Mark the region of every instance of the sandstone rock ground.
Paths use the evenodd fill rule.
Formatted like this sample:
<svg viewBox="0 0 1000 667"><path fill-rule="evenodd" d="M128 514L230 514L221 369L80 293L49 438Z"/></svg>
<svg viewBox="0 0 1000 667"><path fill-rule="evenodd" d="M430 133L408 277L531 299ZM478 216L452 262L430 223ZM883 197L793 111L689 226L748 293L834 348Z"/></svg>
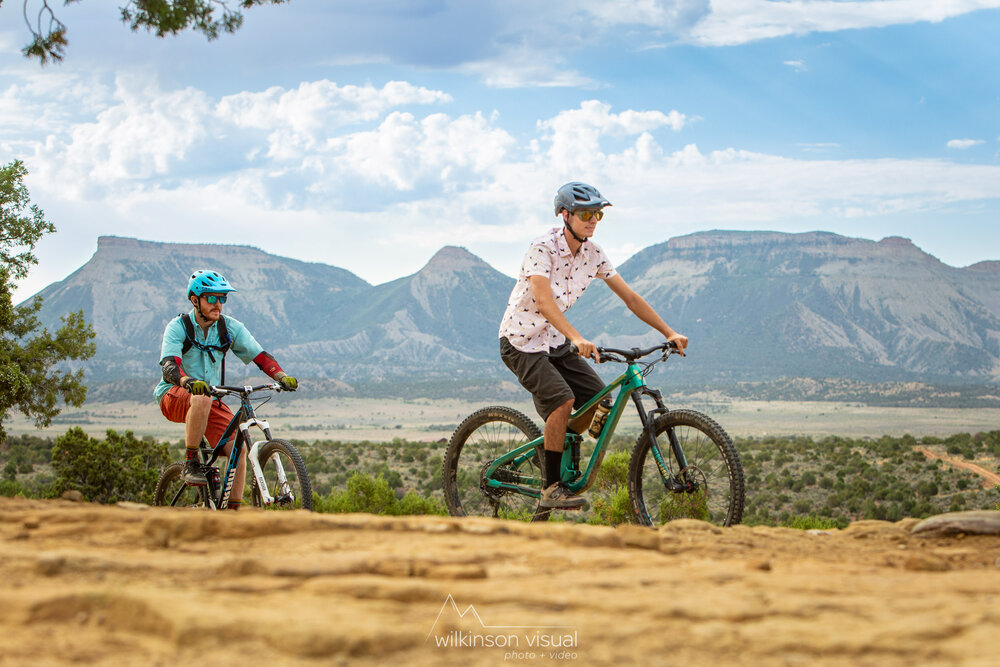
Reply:
<svg viewBox="0 0 1000 667"><path fill-rule="evenodd" d="M1000 618L1000 535L910 533L916 522L858 522L839 532L742 526L722 529L695 521L676 521L656 531L629 526L616 529L558 523L539 525L432 517L385 518L367 515L270 514L245 510L237 515L141 506L109 507L63 501L0 500L0 552L5 572L0 588L0 664L72 664L157 665L248 661L273 665L390 664L405 665L532 664L836 665L997 664L993 641ZM559 647L541 649L525 645L542 637ZM438 645L442 639L461 644L464 639L483 643L472 647Z"/></svg>

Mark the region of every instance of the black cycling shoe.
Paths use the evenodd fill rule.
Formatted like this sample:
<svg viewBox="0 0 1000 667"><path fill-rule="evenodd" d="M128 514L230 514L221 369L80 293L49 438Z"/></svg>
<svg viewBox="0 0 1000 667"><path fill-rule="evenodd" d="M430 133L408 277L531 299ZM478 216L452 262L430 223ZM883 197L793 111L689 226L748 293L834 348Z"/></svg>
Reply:
<svg viewBox="0 0 1000 667"><path fill-rule="evenodd" d="M186 484L198 486L203 485L207 485L208 481L206 475L203 465L195 459L191 459L186 461L180 477Z"/></svg>

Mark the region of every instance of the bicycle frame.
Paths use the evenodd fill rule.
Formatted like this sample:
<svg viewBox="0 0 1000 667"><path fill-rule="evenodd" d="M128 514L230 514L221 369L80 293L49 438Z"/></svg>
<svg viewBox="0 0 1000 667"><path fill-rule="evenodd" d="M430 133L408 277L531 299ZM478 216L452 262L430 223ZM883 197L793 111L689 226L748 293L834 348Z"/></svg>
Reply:
<svg viewBox="0 0 1000 667"><path fill-rule="evenodd" d="M210 479L207 488L207 498L209 506L213 509L224 509L228 507L236 472L244 447L252 442L249 431L250 427L258 427L262 432L265 438L250 445L248 455L248 467L256 480L262 503L265 507L274 504L275 498L270 495L259 460L259 450L261 446L272 439L269 424L266 420L257 418L249 397L255 392L267 388L277 388L274 383L256 386L232 387L219 386L212 388L215 393L225 395L239 395L241 403L233 418L227 426L215 448L210 450L203 445L201 452L205 466L211 466L222 453L222 450L231 437L235 437L233 446L227 459L224 474L219 478L224 480L221 489L217 489L214 480ZM275 453L272 458L274 462L279 487L283 487L288 481L279 457ZM184 489L180 487L173 501L177 500Z"/></svg>
<svg viewBox="0 0 1000 667"><path fill-rule="evenodd" d="M679 485L670 474L656 439L654 424L656 415L667 412L659 391L647 388L640 364L633 360L628 362L626 371L585 404L570 415L570 421L584 414L616 389L620 389L585 469L581 472L573 467L572 448L582 442L582 435L567 433L563 453L561 469L564 476L567 470L577 473L575 478L563 481L569 489L575 493L585 490L591 485L627 403L631 398L638 412L643 428L651 439L653 455L665 485L672 489ZM494 478L494 474L503 465L512 464L516 469L535 455L535 448L545 440L544 435L516 448L494 460L484 474L484 483L493 488L512 490L533 497L541 497L541 482L537 487L505 482ZM672 430L668 434L672 450L682 473L687 467L687 463L682 449ZM647 412L642 402L642 395L652 396L658 407Z"/></svg>

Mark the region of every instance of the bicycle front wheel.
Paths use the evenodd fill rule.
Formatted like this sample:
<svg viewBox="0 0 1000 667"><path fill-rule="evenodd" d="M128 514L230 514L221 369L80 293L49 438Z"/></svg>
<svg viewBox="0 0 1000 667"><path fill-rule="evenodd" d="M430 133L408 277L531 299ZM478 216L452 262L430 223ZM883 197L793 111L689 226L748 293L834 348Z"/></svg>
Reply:
<svg viewBox="0 0 1000 667"><path fill-rule="evenodd" d="M511 408L498 406L480 409L464 420L453 434L443 461L443 481L445 502L452 516L481 516L528 521L546 521L551 510L539 510L537 497L514 490L491 488L484 483L483 474L495 459L525 444L541 437L539 428L524 414ZM542 485L542 445L538 444L534 453L519 463L506 465L497 470L494 478L540 492Z"/></svg>
<svg viewBox="0 0 1000 667"><path fill-rule="evenodd" d="M154 493L154 506L192 507L209 507L207 486L190 486L181 479L184 463L173 463L165 468L158 481Z"/></svg>
<svg viewBox="0 0 1000 667"><path fill-rule="evenodd" d="M656 441L669 479L665 480L652 452L649 435L644 431L638 439L632 454L629 473L629 488L630 498L639 523L646 525L660 525L678 518L694 518L725 526L737 524L742 520L745 492L743 471L736 451L729 436L715 421L703 414L688 410L677 410L658 417L655 423ZM686 470L680 472L670 444L671 433L680 445L688 464Z"/></svg>
<svg viewBox="0 0 1000 667"><path fill-rule="evenodd" d="M267 492L273 500L270 504L264 505L263 495L257 481L256 476L252 476L251 491L251 502L253 506L271 510L313 509L313 502L311 486L306 467L297 449L286 440L274 439L267 442L260 448L258 461L265 481Z"/></svg>

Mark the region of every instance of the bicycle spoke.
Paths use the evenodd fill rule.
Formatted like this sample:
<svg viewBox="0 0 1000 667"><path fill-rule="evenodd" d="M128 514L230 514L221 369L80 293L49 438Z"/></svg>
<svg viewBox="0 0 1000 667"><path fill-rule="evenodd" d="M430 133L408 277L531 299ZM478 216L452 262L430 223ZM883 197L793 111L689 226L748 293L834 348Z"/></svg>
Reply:
<svg viewBox="0 0 1000 667"><path fill-rule="evenodd" d="M154 505L163 505L175 507L201 507L205 505L205 494L204 487L191 486L184 483L181 478L182 464L176 462L165 469L158 482L154 494Z"/></svg>
<svg viewBox="0 0 1000 667"><path fill-rule="evenodd" d="M446 501L453 516L474 515L517 520L536 520L537 498L512 489L490 487L484 481L484 475L496 459L539 437L540 433L535 425L523 415L508 408L486 408L475 413L459 426L449 446L444 463L445 491ZM541 488L541 474L537 454L519 462L513 461L498 467L493 475L493 479L514 485Z"/></svg>
<svg viewBox="0 0 1000 667"><path fill-rule="evenodd" d="M270 504L264 505L264 498L255 478L252 484L252 501L255 506L262 506L270 510L279 510L312 509L312 495L310 482L300 455L291 443L283 440L271 440L260 449L259 460L265 484L266 492L271 498Z"/></svg>
<svg viewBox="0 0 1000 667"><path fill-rule="evenodd" d="M665 464L683 488L672 489L663 478L653 456L647 433L641 436L636 446L630 471L630 483L633 494L633 501L640 521L657 525L679 518L695 518L727 526L740 520L743 506L743 477L738 458L727 435L715 422L701 414L690 411L673 411L657 422L658 448L663 455ZM667 444L667 430L672 431L684 454L688 466L684 473L672 471L676 463L672 449Z"/></svg>

